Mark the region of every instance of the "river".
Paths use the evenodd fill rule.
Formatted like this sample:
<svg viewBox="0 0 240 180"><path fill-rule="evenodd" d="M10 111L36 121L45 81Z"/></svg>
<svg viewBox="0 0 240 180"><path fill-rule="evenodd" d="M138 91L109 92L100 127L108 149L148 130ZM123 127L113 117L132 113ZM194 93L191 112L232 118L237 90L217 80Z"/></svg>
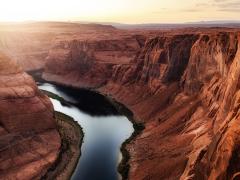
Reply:
<svg viewBox="0 0 240 180"><path fill-rule="evenodd" d="M132 123L128 119L128 118L119 114L113 106L109 103L105 97L95 92L84 90L77 90L72 88L68 88L47 83L44 83L37 86L41 89L49 91L60 96L70 103L71 101L71 106L65 106L55 99L51 99L54 106L54 109L72 117L78 122L83 129L84 135L83 143L81 149L82 153L75 171L71 179L74 180L116 180L121 178L117 170L118 165L122 158L120 148L123 142L130 137L134 130Z"/></svg>

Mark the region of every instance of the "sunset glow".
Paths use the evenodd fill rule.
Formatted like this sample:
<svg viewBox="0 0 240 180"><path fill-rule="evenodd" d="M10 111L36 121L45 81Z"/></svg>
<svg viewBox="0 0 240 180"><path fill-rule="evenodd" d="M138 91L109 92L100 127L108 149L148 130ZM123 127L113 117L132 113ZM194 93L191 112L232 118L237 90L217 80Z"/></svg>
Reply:
<svg viewBox="0 0 240 180"><path fill-rule="evenodd" d="M35 20L39 21L42 20L65 21L87 21L110 22L133 23L151 23L155 22L159 23L161 22L165 23L199 21L210 20L237 20L240 14L240 4L238 0L200 0L168 0L170 1L162 0L64 0L9 0L7 1L2 1L0 8L0 21L24 21Z"/></svg>

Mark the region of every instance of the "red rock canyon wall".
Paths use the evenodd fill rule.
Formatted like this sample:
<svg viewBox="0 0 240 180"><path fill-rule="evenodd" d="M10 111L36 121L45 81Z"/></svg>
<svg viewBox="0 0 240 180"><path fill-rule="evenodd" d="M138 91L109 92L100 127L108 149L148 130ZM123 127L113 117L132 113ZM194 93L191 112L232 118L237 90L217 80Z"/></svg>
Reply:
<svg viewBox="0 0 240 180"><path fill-rule="evenodd" d="M97 88L100 92L110 95L118 101L126 105L134 114L136 121L144 122L146 128L138 137L126 146L131 156L129 161L130 165L129 179L229 179L237 175L240 170L239 155L240 140L238 136L240 132L239 119L239 94L240 58L239 53L240 37L237 32L225 32L215 31L198 33L169 33L151 38L143 36L131 36L127 39L123 38L111 41L95 40L90 41L74 40L56 43L49 53L43 77L48 80L79 87Z"/></svg>
<svg viewBox="0 0 240 180"><path fill-rule="evenodd" d="M61 141L58 133L53 115L53 107L49 99L39 91L33 79L28 75L22 71L22 69L6 56L0 53L0 179L20 179L24 180L29 179L40 179L57 158L61 145Z"/></svg>

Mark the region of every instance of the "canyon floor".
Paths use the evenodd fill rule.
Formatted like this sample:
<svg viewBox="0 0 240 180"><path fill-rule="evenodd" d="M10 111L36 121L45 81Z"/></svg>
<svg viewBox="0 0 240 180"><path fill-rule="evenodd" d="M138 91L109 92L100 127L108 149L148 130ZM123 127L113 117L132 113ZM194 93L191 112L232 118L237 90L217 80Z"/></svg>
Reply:
<svg viewBox="0 0 240 180"><path fill-rule="evenodd" d="M145 128L142 133L125 146L130 156L128 178L133 180L186 179L238 179L240 170L240 125L239 112L240 104L240 80L240 30L236 28L180 28L160 30L121 30L107 25L64 23L46 23L33 23L22 25L1 25L0 36L0 51L8 55L26 71L39 71L41 76L44 80L78 88L93 89L114 99L128 108L133 114L135 121L144 124ZM3 83L7 81L0 92L2 98L1 115L5 117L0 119L1 131L1 138L7 139L8 135L14 133L21 133L26 129L34 129L39 134L50 131L56 139L52 145L53 150L51 162L55 162L60 144L59 136L52 120L52 108L49 112L46 107L52 107L46 97L39 94L35 85L22 71L17 68L7 70L2 61L0 70ZM36 108L30 110L35 113L42 110L42 119L51 119L43 124L38 117L31 114L29 118L18 118L19 122L26 121L25 125L19 124L13 124L12 114L21 113L25 110L15 110L8 108L16 104L21 103L34 104ZM3 156L1 151L0 169L6 177L6 173L16 175L11 171L3 171L8 168L3 161L10 161L10 156ZM35 129L30 125L33 120L39 123L39 129ZM40 172L34 172L30 177L34 177ZM5 99L10 97L16 100L10 101ZM22 81L16 81L17 77ZM10 153L6 149L6 154Z"/></svg>

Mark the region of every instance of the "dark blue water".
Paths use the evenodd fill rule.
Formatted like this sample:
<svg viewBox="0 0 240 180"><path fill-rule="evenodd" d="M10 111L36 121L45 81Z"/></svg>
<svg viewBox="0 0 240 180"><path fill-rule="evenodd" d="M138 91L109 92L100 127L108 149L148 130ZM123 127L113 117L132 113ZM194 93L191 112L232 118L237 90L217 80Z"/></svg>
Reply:
<svg viewBox="0 0 240 180"><path fill-rule="evenodd" d="M59 111L72 117L80 124L84 132L84 141L81 148L82 154L75 171L71 179L74 180L112 180L121 179L121 177L117 171L117 167L122 158L120 150L121 144L130 137L134 130L131 122L124 116L120 116L114 107L109 103L105 97L96 93L84 90L83 91L57 86L45 83L38 86L40 88L56 94L75 104L70 106L65 106L56 100L51 99L55 110Z"/></svg>

